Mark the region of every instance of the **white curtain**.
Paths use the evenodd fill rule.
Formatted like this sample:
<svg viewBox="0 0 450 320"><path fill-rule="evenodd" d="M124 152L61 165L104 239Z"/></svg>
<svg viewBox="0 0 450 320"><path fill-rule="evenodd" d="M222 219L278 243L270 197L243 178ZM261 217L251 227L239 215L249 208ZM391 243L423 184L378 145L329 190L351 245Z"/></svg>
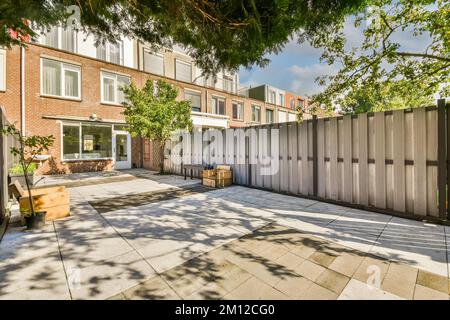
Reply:
<svg viewBox="0 0 450 320"><path fill-rule="evenodd" d="M192 72L191 63L187 64L180 61L176 60L176 68L175 66L176 72L176 79L179 80L187 82L192 82Z"/></svg>
<svg viewBox="0 0 450 320"><path fill-rule="evenodd" d="M99 44L99 47L98 45L96 49L97 55L97 59L104 60L106 60L106 49L104 45L103 44Z"/></svg>
<svg viewBox="0 0 450 320"><path fill-rule="evenodd" d="M115 102L114 91L114 80L109 78L104 77L103 80L103 100L109 102Z"/></svg>
<svg viewBox="0 0 450 320"><path fill-rule="evenodd" d="M67 96L74 97L78 97L79 95L78 80L78 73L75 71L69 70L65 70L65 95Z"/></svg>
<svg viewBox="0 0 450 320"><path fill-rule="evenodd" d="M43 60L43 93L53 95L61 95L61 64L55 61L49 60Z"/></svg>
<svg viewBox="0 0 450 320"><path fill-rule="evenodd" d="M61 49L72 52L75 52L75 31L70 27L65 28L67 29L62 29Z"/></svg>
<svg viewBox="0 0 450 320"><path fill-rule="evenodd" d="M110 59L108 60L112 63L119 64L121 64L121 47L120 43L116 43L118 44L109 44L110 55Z"/></svg>
<svg viewBox="0 0 450 320"><path fill-rule="evenodd" d="M144 51L144 56L143 54L144 62L144 71L149 72L154 74L163 75L164 73L163 57L158 55L156 55L146 51Z"/></svg>
<svg viewBox="0 0 450 320"><path fill-rule="evenodd" d="M126 101L125 96L122 90L120 89L124 86L126 86L130 84L130 80L128 77L119 75L118 77L117 75L117 102L120 103L124 102Z"/></svg>
<svg viewBox="0 0 450 320"><path fill-rule="evenodd" d="M58 27L52 27L44 36L44 44L51 47L58 48Z"/></svg>

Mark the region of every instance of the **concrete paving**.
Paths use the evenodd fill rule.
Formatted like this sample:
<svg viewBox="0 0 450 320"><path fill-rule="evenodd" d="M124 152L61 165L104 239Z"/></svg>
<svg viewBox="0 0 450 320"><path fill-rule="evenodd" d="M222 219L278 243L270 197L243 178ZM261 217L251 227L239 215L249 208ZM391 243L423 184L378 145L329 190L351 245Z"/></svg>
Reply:
<svg viewBox="0 0 450 320"><path fill-rule="evenodd" d="M179 176L159 176L145 170L129 170L112 174L50 177L41 181L41 185L68 185L71 198L71 217L48 223L44 230L29 232L18 226L9 228L0 245L0 299L91 299L120 298L227 298L247 297L248 288L258 287L260 295L248 298L338 298L343 299L366 298L445 298L443 283L449 285L448 270L450 228L378 214L320 202L237 186L205 192L194 193L132 207L128 204L122 208L118 199L138 194L156 192L198 184L199 179L185 180ZM275 226L312 245L307 246L274 237L270 232L267 239L257 236L266 227ZM366 288L367 274L357 269L361 265L378 267L382 275L381 287L374 291ZM97 212L93 206L100 201L110 203L117 210ZM347 248L338 254L319 251L316 246ZM218 283L209 279L215 269L219 274L226 273L228 277ZM237 250L237 257L218 261L218 268L215 253L226 255ZM302 296L289 294L295 287L309 293ZM421 281L412 283L414 276L419 279L420 272L428 272ZM190 264L201 259L201 270ZM293 274L289 281L282 277L287 272ZM406 281L410 286L398 286L399 281ZM382 257L382 260L369 260L371 256ZM183 276L172 276L181 271ZM249 253L259 258L249 258Z"/></svg>

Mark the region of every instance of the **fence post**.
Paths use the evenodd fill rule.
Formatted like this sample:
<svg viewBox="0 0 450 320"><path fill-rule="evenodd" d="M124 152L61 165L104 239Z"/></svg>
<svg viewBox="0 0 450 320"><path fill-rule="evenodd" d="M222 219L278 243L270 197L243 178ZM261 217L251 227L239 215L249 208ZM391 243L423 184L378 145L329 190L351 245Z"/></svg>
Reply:
<svg viewBox="0 0 450 320"><path fill-rule="evenodd" d="M317 119L317 115L313 115L312 124L312 137L313 165L313 193L314 197L318 197L318 154L317 156L318 150L318 131L317 133L318 128L317 124L318 120Z"/></svg>
<svg viewBox="0 0 450 320"><path fill-rule="evenodd" d="M6 147L7 149L6 137L0 132L0 224L5 217L6 212L5 212L8 199L8 190L7 169L7 160L6 151L7 153ZM2 129L6 124L6 120L3 107L0 106L0 130ZM2 235L0 233L0 240Z"/></svg>
<svg viewBox="0 0 450 320"><path fill-rule="evenodd" d="M450 185L450 176L448 175L449 161L450 161L447 150L450 150L450 120L449 113L446 107L446 99L437 99L438 115L438 184L439 202L438 200L439 208L439 215L441 219L450 218L450 208L447 208L448 193L447 186Z"/></svg>

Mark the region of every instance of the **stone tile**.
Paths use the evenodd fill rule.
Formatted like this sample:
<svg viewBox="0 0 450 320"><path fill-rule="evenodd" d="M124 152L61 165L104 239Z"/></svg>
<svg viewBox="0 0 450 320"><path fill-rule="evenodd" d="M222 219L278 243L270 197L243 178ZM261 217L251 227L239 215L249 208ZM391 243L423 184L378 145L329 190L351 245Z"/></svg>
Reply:
<svg viewBox="0 0 450 320"><path fill-rule="evenodd" d="M310 287L305 291L303 295L302 295L297 299L304 300L336 300L338 296L336 293L321 286L315 283L312 283Z"/></svg>
<svg viewBox="0 0 450 320"><path fill-rule="evenodd" d="M113 295L121 292L153 276L156 272L134 251L84 268L76 269L65 269L68 275L70 287L73 299L105 299ZM72 277L73 281L70 280Z"/></svg>
<svg viewBox="0 0 450 320"><path fill-rule="evenodd" d="M328 268L335 271L340 273L348 277L352 277L362 262L364 258L364 256L359 255L355 254L345 253L336 258L329 266Z"/></svg>
<svg viewBox="0 0 450 320"><path fill-rule="evenodd" d="M303 262L306 260L290 252L287 252L287 253L278 258L275 262L278 264L283 266L289 269L293 270Z"/></svg>
<svg viewBox="0 0 450 320"><path fill-rule="evenodd" d="M351 279L348 284L345 288L340 295L338 299L341 300L396 300L403 299L395 295L387 292L375 287L367 285L367 284L357 280Z"/></svg>
<svg viewBox="0 0 450 320"><path fill-rule="evenodd" d="M432 289L439 291L445 294L449 294L449 288L448 284L449 278L445 277L425 271L421 270L418 270L417 284Z"/></svg>
<svg viewBox="0 0 450 320"><path fill-rule="evenodd" d="M113 296L112 296L106 299L109 300L126 300L125 296L121 293L118 294Z"/></svg>
<svg viewBox="0 0 450 320"><path fill-rule="evenodd" d="M416 284L414 292L414 300L449 300L449 295L445 294L440 291L432 289L428 287L423 286L419 284Z"/></svg>
<svg viewBox="0 0 450 320"><path fill-rule="evenodd" d="M165 300L180 299L180 298L173 289L172 290L160 276L156 276L152 278L123 292L126 299L137 300L143 300L141 299L150 300Z"/></svg>
<svg viewBox="0 0 450 320"><path fill-rule="evenodd" d="M215 283L218 286L222 288L227 292L230 292L238 287L243 283L252 277L252 274L251 274L237 266L233 266L230 271L222 275L214 277L211 283Z"/></svg>
<svg viewBox="0 0 450 320"><path fill-rule="evenodd" d="M161 275L161 276L168 284L172 289L176 291L181 298L185 298L189 296L193 293L206 285L208 281L208 277L207 273L199 269L194 262L181 265L169 270Z"/></svg>
<svg viewBox="0 0 450 320"><path fill-rule="evenodd" d="M280 245L276 245L271 243L269 243L266 248L258 252L258 255L262 256L263 258L274 261L276 260L287 253L288 249Z"/></svg>
<svg viewBox="0 0 450 320"><path fill-rule="evenodd" d="M209 283L203 287L194 292L190 295L185 298L188 300L215 300L220 299L227 295L228 293L224 288L213 282L214 283Z"/></svg>
<svg viewBox="0 0 450 320"><path fill-rule="evenodd" d="M288 296L295 299L305 294L305 293L313 283L313 282L301 276L295 276L291 277L287 277L276 284L275 288L282 292Z"/></svg>
<svg viewBox="0 0 450 320"><path fill-rule="evenodd" d="M281 300L288 299L288 296L277 290L261 280L255 277L252 277L246 281L241 285L235 289L225 296L225 299L248 300Z"/></svg>
<svg viewBox="0 0 450 320"><path fill-rule="evenodd" d="M315 247L306 245L304 244L295 244L297 245L292 245L290 249L289 248L289 252L305 259L309 258L312 254L314 254L317 250Z"/></svg>
<svg viewBox="0 0 450 320"><path fill-rule="evenodd" d="M292 276L296 273L282 266L263 258L261 259L255 259L250 261L246 261L238 266L248 272L260 279L273 286L281 280L287 277Z"/></svg>
<svg viewBox="0 0 450 320"><path fill-rule="evenodd" d="M336 258L336 256L334 255L323 252L316 252L314 253L307 259L315 263L327 268L330 264L331 265Z"/></svg>
<svg viewBox="0 0 450 320"><path fill-rule="evenodd" d="M312 281L315 281L319 276L322 273L326 270L325 268L312 262L308 260L306 260L296 267L294 271L298 274Z"/></svg>
<svg viewBox="0 0 450 320"><path fill-rule="evenodd" d="M320 285L338 294L340 294L345 287L349 281L349 278L339 273L329 269L327 269L319 275L319 276L315 281L315 283Z"/></svg>
<svg viewBox="0 0 450 320"><path fill-rule="evenodd" d="M371 285L373 281L379 281L378 286L381 286L381 282L384 278L389 268L389 261L382 258L371 255L367 255L369 256L365 257L357 269L353 276L353 278L362 282L366 283L370 277Z"/></svg>
<svg viewBox="0 0 450 320"><path fill-rule="evenodd" d="M396 263L391 263L389 267L388 271L382 283L381 288L386 291L407 299L412 299L413 297L414 289L418 273L418 269L408 266Z"/></svg>

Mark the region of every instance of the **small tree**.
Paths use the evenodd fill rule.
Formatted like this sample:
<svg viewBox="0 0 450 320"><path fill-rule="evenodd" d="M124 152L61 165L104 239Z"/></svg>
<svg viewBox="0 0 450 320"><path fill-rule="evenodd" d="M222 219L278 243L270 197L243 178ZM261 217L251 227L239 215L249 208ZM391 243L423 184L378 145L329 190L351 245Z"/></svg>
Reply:
<svg viewBox="0 0 450 320"><path fill-rule="evenodd" d="M32 196L31 195L31 188L30 184L28 180L28 170L35 156L40 155L45 151L47 151L53 144L55 139L53 135L45 136L34 135L32 136L23 136L21 132L13 125L9 125L2 129L2 133L5 135L9 135L15 137L19 143L19 146L14 146L10 148L10 153L14 156L19 158L19 163L22 168L25 180L28 193L31 215L35 215L35 213Z"/></svg>
<svg viewBox="0 0 450 320"><path fill-rule="evenodd" d="M192 130L191 109L191 103L188 101L176 101L178 90L170 84L160 79L155 86L152 80L148 80L142 89L138 89L134 83L122 88L126 98L124 114L129 127L130 134L134 137L139 136L160 142L160 159L159 170L160 174L164 173L164 152L166 140L169 140L173 132L180 129Z"/></svg>

